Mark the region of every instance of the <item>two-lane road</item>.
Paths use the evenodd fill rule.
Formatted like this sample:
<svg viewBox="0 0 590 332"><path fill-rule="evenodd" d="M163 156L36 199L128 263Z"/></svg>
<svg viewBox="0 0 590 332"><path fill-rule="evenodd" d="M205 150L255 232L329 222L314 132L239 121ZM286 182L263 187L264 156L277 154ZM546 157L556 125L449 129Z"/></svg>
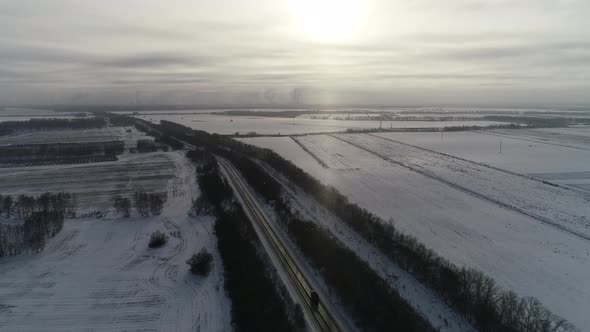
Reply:
<svg viewBox="0 0 590 332"><path fill-rule="evenodd" d="M253 223L261 240L265 243L268 250L272 251L270 254L277 258L277 268L283 271L287 277L285 282L289 282L295 292L309 323L311 324L313 329L319 331L343 331L342 324L339 323L331 312L327 302L320 295L319 302L315 308L312 303L311 296L312 292L318 288L313 285L312 279L306 276L305 270L299 268L295 259L281 239L275 232L264 212L238 172L229 162L221 158L217 158L218 162L239 198L246 213Z"/></svg>

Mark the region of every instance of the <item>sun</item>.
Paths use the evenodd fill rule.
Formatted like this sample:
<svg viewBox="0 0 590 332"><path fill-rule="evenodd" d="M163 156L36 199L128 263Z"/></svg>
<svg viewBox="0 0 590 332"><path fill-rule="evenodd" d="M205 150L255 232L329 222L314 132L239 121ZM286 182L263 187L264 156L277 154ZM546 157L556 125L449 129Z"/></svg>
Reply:
<svg viewBox="0 0 590 332"><path fill-rule="evenodd" d="M331 42L343 41L353 38L358 31L364 20L366 15L366 2L362 0L290 0L291 11L293 14L301 31L309 38L316 41Z"/></svg>

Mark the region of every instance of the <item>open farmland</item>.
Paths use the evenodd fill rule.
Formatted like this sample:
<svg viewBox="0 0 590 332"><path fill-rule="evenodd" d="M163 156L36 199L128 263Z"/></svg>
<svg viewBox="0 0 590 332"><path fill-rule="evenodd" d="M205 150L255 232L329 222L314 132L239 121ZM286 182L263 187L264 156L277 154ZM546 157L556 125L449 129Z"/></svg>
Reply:
<svg viewBox="0 0 590 332"><path fill-rule="evenodd" d="M333 120L266 117L229 116L209 114L159 115L143 114L135 117L155 123L165 120L178 123L198 130L227 135L238 133L242 135L253 133L265 135L288 135L309 133L342 132L348 129L363 129L388 128L437 128L459 126L484 126L497 125L502 123L491 121L395 121L345 120Z"/></svg>
<svg viewBox="0 0 590 332"><path fill-rule="evenodd" d="M590 220L586 217L590 215L590 194L583 193L553 186L525 177L484 166L468 161L439 154L373 135L339 135L334 137L388 161L442 182L452 187L507 208L523 213L563 230L590 240Z"/></svg>
<svg viewBox="0 0 590 332"><path fill-rule="evenodd" d="M179 152L166 153L138 155L115 165L99 164L105 171L100 173L88 166L61 168L48 173L42 172L33 179L54 178L45 189L60 188L72 192L85 188L85 206L95 208L104 207L102 199L106 192L106 187L114 188L119 193L128 193L137 185L151 185L145 190L162 190L167 192L168 198L161 215L149 217L115 218L66 220L63 230L54 238L49 240L45 249L41 253L0 258L0 326L7 331L62 331L66 330L145 331L169 330L186 331L225 331L230 329L230 304L225 294L222 264L215 263L207 279L190 274L185 261L203 247L213 253L215 262L220 261L213 229L214 220L209 217L192 218L186 215L193 201L199 194L196 183L194 166ZM169 234L169 241L164 247L157 249L147 248L150 235L155 229ZM24 191L31 187L32 181L21 185ZM1 188L5 188L7 174L3 174ZM148 173L156 173L156 178L148 181ZM116 174L110 179L108 172ZM143 174L143 180L135 174ZM165 169L167 173L157 175Z"/></svg>
<svg viewBox="0 0 590 332"><path fill-rule="evenodd" d="M299 137L298 138L316 158L321 159L328 167L324 167L290 138L255 138L242 140L248 143L271 148L323 182L333 186L361 206L391 222L401 231L415 236L426 245L458 265L477 268L496 280L502 287L513 290L520 295L537 297L551 310L581 327L590 326L590 321L585 310L590 302L590 281L585 276L590 275L590 242L584 238L589 232L586 216L589 204L584 197L572 192L563 197L563 188L547 197L537 197L556 188L537 181L503 172L499 174L480 165L456 164L462 161L451 158L439 159L441 155L408 149L409 147L368 135L336 135L362 147L376 151L370 152L328 135ZM562 220L570 229L564 230L526 215L510 207L498 205L496 201L503 201L502 193L507 193L510 199L524 193L524 198L516 201L525 212L531 210L539 214L570 216ZM482 198L462 187L491 196L493 200ZM411 168L433 173L425 174ZM454 181L462 184L453 186ZM518 178L516 183L508 183Z"/></svg>
<svg viewBox="0 0 590 332"><path fill-rule="evenodd" d="M73 113L61 112L55 112L50 110L34 109L0 109L0 122L13 121L24 121L32 119L54 118L59 119L71 119L76 117Z"/></svg>
<svg viewBox="0 0 590 332"><path fill-rule="evenodd" d="M0 184L3 194L40 194L48 191L53 192L65 191L76 194L82 209L91 210L101 210L112 206L112 197L118 195L130 195L137 191L156 192L163 192L167 183L175 175L175 164L182 156L173 152L155 152L143 154L130 154L120 157L118 161L84 164L5 168L0 168Z"/></svg>
<svg viewBox="0 0 590 332"><path fill-rule="evenodd" d="M143 154L130 154L127 149L135 147L139 139L149 139L146 135L130 127L108 127L95 129L30 131L0 137L0 146L7 146L25 144L62 144L99 143L115 140L124 142L126 150L124 154L111 158L99 163L63 164L48 163L45 165L41 162L28 167L5 165L0 166L0 186L2 193L11 195L28 194L37 195L46 192L58 192L63 191L75 194L83 210L102 210L112 206L112 197L118 195L132 195L135 191L164 192L167 182L174 176L175 168L182 158L178 153L158 152Z"/></svg>
<svg viewBox="0 0 590 332"><path fill-rule="evenodd" d="M92 142L101 142L117 140L125 141L127 147L135 146L138 139L148 139L148 136L132 127L108 127L104 128L88 129L64 130L38 131L32 131L0 136L0 146L8 145L27 144L71 143Z"/></svg>
<svg viewBox="0 0 590 332"><path fill-rule="evenodd" d="M533 142L551 144L558 146L561 146L575 148L583 150L590 150L590 137L584 134L580 134L580 130L567 132L566 130L562 129L558 132L554 132L555 129L524 129L520 130L495 130L482 132L482 133L502 137L508 137L513 139L517 139L528 142Z"/></svg>
<svg viewBox="0 0 590 332"><path fill-rule="evenodd" d="M590 178L587 174L590 170L590 143L584 143L590 136L590 131L587 126L580 128L570 128L504 131L502 136L487 132L470 132L436 133L384 133L375 135L427 149L496 167L518 173L530 175L551 182L586 190L590 190ZM524 139L520 132L536 134L538 136L552 137L550 141L544 140L533 141Z"/></svg>

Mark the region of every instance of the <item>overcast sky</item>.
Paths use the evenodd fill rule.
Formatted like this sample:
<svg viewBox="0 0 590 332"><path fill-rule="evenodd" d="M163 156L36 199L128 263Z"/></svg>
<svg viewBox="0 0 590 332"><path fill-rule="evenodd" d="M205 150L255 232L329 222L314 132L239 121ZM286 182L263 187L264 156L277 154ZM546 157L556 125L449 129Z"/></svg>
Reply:
<svg viewBox="0 0 590 332"><path fill-rule="evenodd" d="M69 104L133 104L138 100L142 104L269 104L296 103L458 105L562 105L590 104L590 0L216 0L114 0L92 1L70 0L0 0L0 104L33 104L46 103Z"/></svg>

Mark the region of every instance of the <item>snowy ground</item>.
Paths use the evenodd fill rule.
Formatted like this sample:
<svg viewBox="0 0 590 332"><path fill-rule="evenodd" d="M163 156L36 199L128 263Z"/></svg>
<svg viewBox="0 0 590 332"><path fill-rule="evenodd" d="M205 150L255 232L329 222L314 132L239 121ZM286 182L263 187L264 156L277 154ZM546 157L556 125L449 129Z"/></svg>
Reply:
<svg viewBox="0 0 590 332"><path fill-rule="evenodd" d="M0 186L3 194L40 194L46 192L57 192L64 191L76 194L82 210L104 209L112 206L112 197L116 195L131 196L135 191L163 192L169 180L173 178L175 173L174 164L175 152L155 152L154 153L128 154L119 157L118 161L84 164L0 168Z"/></svg>
<svg viewBox="0 0 590 332"><path fill-rule="evenodd" d="M440 181L415 172L337 139L325 135L304 137L301 141L330 167L326 169L288 138L256 138L244 140L248 143L271 148L323 182L334 186L353 201L391 222L402 231L415 236L426 245L458 265L477 268L496 280L502 287L513 290L522 296L533 296L539 298L550 310L566 318L584 330L590 330L590 319L587 314L587 305L590 301L590 280L585 276L590 275L590 242L579 237L465 192ZM455 181L460 175L460 168L454 171L450 168L453 164L435 164L432 159L423 159L433 155L424 153L416 154L404 150L398 157L405 162L437 166L449 173L437 173L443 176L452 175ZM589 216L584 210L589 204L581 203L564 212L578 211L583 216ZM387 146L381 147L372 143L371 148L377 147L380 153L388 154L392 152ZM470 167L474 175L482 169ZM534 195L526 195L535 203ZM538 210L544 206L530 206ZM584 231L583 225L578 225L580 231ZM376 142L378 138L371 137L371 141Z"/></svg>
<svg viewBox="0 0 590 332"><path fill-rule="evenodd" d="M0 116L0 122L19 121L27 121L33 119L72 119L77 118L77 117L69 115L43 115L39 116Z"/></svg>
<svg viewBox="0 0 590 332"><path fill-rule="evenodd" d="M370 267L406 300L418 314L422 316L439 331L474 331L473 327L460 316L455 313L440 297L417 281L413 276L402 269L359 236L338 218L282 175L266 165L262 164L283 186L285 190L285 197L293 208L306 219L314 221L327 229L344 244L364 261L368 263Z"/></svg>
<svg viewBox="0 0 590 332"><path fill-rule="evenodd" d="M378 156L438 179L451 186L456 186L472 195L491 200L500 205L530 214L544 222L551 224L559 228L583 237L590 241L590 194L552 186L529 178L505 172L468 161L417 148L412 146L385 139L377 135L339 135L335 137L365 149ZM331 144L331 139L305 137L303 141L313 144Z"/></svg>
<svg viewBox="0 0 590 332"><path fill-rule="evenodd" d="M192 199L198 195L193 166L180 152L167 153L173 175L163 186L170 193L162 215L148 218L119 218L96 220L87 219L67 220L61 234L50 240L42 253L0 259L0 326L7 331L84 331L88 330L181 331L230 331L230 303L224 293L222 267L216 248L212 217L193 218L186 216ZM192 276L184 262L203 246L214 254L214 268L207 278ZM147 245L150 233L156 230L166 232L171 238L161 249L149 249Z"/></svg>
<svg viewBox="0 0 590 332"><path fill-rule="evenodd" d="M74 113L62 112L55 112L50 110L34 109L0 109L0 122L13 121L26 121L32 119L46 118L69 119L75 118Z"/></svg>
<svg viewBox="0 0 590 332"><path fill-rule="evenodd" d="M382 117L382 115L378 113L329 113L325 114L321 113L311 113L309 114L303 114L297 117L297 119L309 119L320 120L318 119L326 120L330 119L333 120L348 120L346 121L355 120L365 120L378 119Z"/></svg>
<svg viewBox="0 0 590 332"><path fill-rule="evenodd" d="M161 152L134 154L129 154L129 149L135 147L139 139L153 139L132 127L108 127L96 129L35 131L4 136L0 136L0 145L55 143L75 143L109 141L113 140L124 141L127 148L124 154L119 156L117 161L95 163L50 165L25 167L21 166L13 167L0 167L0 186L2 194L40 194L48 191L53 192L65 191L75 193L81 205L82 211L106 209L112 205L112 196L117 195L131 196L135 191L163 192L167 183L174 175L174 153Z"/></svg>
<svg viewBox="0 0 590 332"><path fill-rule="evenodd" d="M579 130L575 132L566 133L563 127L559 133L553 132L548 129L532 129L510 130L501 130L503 129L484 131L480 131L480 133L500 137L506 137L527 142L551 144L556 146L560 146L583 150L590 150L590 137L578 134Z"/></svg>
<svg viewBox="0 0 590 332"><path fill-rule="evenodd" d="M503 131L501 136L494 133L499 131L463 132L433 133L384 133L376 135L439 152L482 163L522 174L526 174L547 180L554 183L563 184L590 191L590 176L586 173L590 172L590 127ZM528 137L523 136L528 133Z"/></svg>
<svg viewBox="0 0 590 332"><path fill-rule="evenodd" d="M254 132L261 134L275 135L279 134L284 135L307 133L336 132L344 131L350 128L363 129L384 127L382 128L436 128L456 126L486 126L500 124L499 122L485 121L443 121L439 122L431 121L377 121L329 120L289 118L232 116L208 114L161 115L151 114L142 114L135 117L157 123L163 120L171 121L199 130L221 134L233 134L237 132L243 134Z"/></svg>
<svg viewBox="0 0 590 332"><path fill-rule="evenodd" d="M134 147L139 139L151 139L147 136L133 127L108 127L104 128L91 129L61 130L36 131L0 136L0 145L33 144L62 143L73 143L96 142L119 140L125 141L127 147Z"/></svg>

